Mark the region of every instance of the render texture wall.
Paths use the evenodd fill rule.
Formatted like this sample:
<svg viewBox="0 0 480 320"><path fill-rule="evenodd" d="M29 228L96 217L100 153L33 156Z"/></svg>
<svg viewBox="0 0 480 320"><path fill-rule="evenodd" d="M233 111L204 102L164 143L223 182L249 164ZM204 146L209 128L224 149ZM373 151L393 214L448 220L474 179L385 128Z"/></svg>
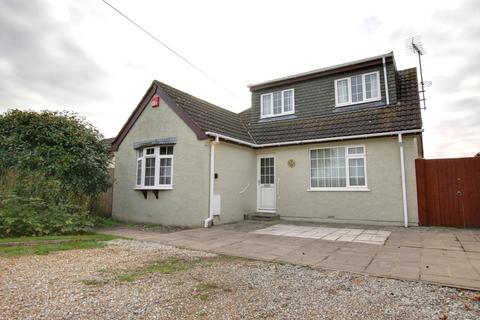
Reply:
<svg viewBox="0 0 480 320"><path fill-rule="evenodd" d="M254 149L222 141L215 146L215 173L219 174L214 184L214 194L221 195L221 215L214 220L214 224L226 223L243 220L245 213L255 212L256 208L256 154Z"/></svg>
<svg viewBox="0 0 480 320"><path fill-rule="evenodd" d="M276 158L277 179L279 177L277 203L277 213L283 219L334 222L342 222L403 225L403 210L399 145L397 137L380 138L296 146L270 148L258 150L256 154L274 154ZM369 191L309 191L309 149L316 148L343 146L348 145L365 145L366 149L367 174ZM418 157L417 143L414 136L405 136L404 140L409 224L414 225L418 224L414 158ZM297 162L295 167L291 168L287 165L288 159L293 159Z"/></svg>
<svg viewBox="0 0 480 320"><path fill-rule="evenodd" d="M115 153L116 161L113 197L113 216L122 220L147 223L195 227L203 225L203 220L208 217L209 186L209 145L208 140L198 140L193 132L175 113L163 100L158 108L147 107L133 126ZM136 154L132 144L137 141L163 137L177 137L177 143L174 148L173 173L173 190L162 190L158 192L159 196L157 200L152 191L148 191L148 198L145 200L141 191L134 190L136 175Z"/></svg>

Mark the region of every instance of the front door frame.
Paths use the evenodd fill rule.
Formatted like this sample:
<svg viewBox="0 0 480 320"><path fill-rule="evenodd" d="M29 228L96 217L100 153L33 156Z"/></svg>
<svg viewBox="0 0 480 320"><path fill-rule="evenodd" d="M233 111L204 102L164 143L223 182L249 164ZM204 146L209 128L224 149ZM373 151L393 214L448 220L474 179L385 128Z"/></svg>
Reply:
<svg viewBox="0 0 480 320"><path fill-rule="evenodd" d="M277 163L276 158L274 154L258 154L257 157L257 211L259 212L272 213L276 213L277 201ZM275 193L274 200L275 206L274 204L275 209L262 209L261 206L261 181L260 174L261 166L260 168L262 158L273 158L274 160L274 181Z"/></svg>

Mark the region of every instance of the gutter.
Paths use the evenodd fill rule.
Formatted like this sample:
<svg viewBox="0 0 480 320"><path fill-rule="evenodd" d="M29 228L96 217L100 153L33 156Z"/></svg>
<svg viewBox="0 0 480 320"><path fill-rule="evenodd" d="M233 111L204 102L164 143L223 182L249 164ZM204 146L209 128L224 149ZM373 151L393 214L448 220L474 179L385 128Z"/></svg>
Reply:
<svg viewBox="0 0 480 320"><path fill-rule="evenodd" d="M219 137L217 136L214 141L211 141L210 146L210 175L209 196L209 214L208 218L204 220L204 227L207 228L212 224L214 215L213 210L214 187L215 165L215 145L219 143Z"/></svg>
<svg viewBox="0 0 480 320"><path fill-rule="evenodd" d="M398 140L400 148L400 157L401 175L402 195L403 209L404 223L404 227L407 228L408 226L408 209L407 204L406 183L405 173L404 152L404 148L402 136L402 133L398 133Z"/></svg>
<svg viewBox="0 0 480 320"><path fill-rule="evenodd" d="M239 144L241 144L246 145L255 148L259 147L258 146L258 144L250 143L239 139L233 138L228 136L213 132L211 132L209 131L204 133L208 136L213 136L217 140L220 138L224 140L235 142Z"/></svg>
<svg viewBox="0 0 480 320"><path fill-rule="evenodd" d="M397 131L388 132L357 135L345 136L326 138L305 140L301 140L275 143L257 144L248 142L217 133L208 131L204 133L208 136L211 136L217 139L221 139L229 141L248 146L254 148L259 148L279 146L292 145L314 143L333 141L349 140L367 138L389 136L396 136L402 134L420 133L424 131L423 129L415 129L411 130Z"/></svg>

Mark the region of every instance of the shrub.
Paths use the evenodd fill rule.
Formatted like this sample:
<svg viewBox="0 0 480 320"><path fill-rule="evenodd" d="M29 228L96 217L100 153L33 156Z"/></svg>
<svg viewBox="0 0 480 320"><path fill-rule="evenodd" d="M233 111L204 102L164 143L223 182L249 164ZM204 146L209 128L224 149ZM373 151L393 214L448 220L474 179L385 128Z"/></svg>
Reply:
<svg viewBox="0 0 480 320"><path fill-rule="evenodd" d="M56 180L46 177L39 173L19 174L8 172L4 177L0 183L0 188L2 191L0 194L0 236L43 235L53 235L69 233L76 233L89 231L93 225L93 219L84 208L81 201L78 197L62 192L60 185Z"/></svg>
<svg viewBox="0 0 480 320"><path fill-rule="evenodd" d="M0 116L0 236L11 235L38 235L71 233L85 231L93 226L93 220L89 213L90 202L101 192L105 191L110 184L108 166L111 156L109 149L102 142L98 130L73 113L43 111L38 113L31 111L11 110Z"/></svg>

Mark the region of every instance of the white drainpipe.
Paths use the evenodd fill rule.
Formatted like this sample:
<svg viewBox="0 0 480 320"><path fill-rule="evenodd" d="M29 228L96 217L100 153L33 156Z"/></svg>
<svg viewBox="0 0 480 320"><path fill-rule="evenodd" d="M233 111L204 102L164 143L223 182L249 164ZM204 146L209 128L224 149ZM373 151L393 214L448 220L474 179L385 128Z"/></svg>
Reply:
<svg viewBox="0 0 480 320"><path fill-rule="evenodd" d="M398 140L400 147L400 155L401 177L402 189L403 207L404 223L404 227L408 227L408 211L407 204L406 183L405 173L404 154L404 147L403 142L402 135L400 132L398 135Z"/></svg>
<svg viewBox="0 0 480 320"><path fill-rule="evenodd" d="M209 227L213 220L213 206L214 190L215 162L215 145L219 142L219 138L220 137L216 136L214 141L211 141L210 146L210 178L209 199L209 214L208 218L204 220L204 227L207 228Z"/></svg>
<svg viewBox="0 0 480 320"><path fill-rule="evenodd" d="M389 105L389 94L388 81L387 77L386 60L384 56L382 59L383 64L384 78L385 87L386 97L386 105Z"/></svg>

